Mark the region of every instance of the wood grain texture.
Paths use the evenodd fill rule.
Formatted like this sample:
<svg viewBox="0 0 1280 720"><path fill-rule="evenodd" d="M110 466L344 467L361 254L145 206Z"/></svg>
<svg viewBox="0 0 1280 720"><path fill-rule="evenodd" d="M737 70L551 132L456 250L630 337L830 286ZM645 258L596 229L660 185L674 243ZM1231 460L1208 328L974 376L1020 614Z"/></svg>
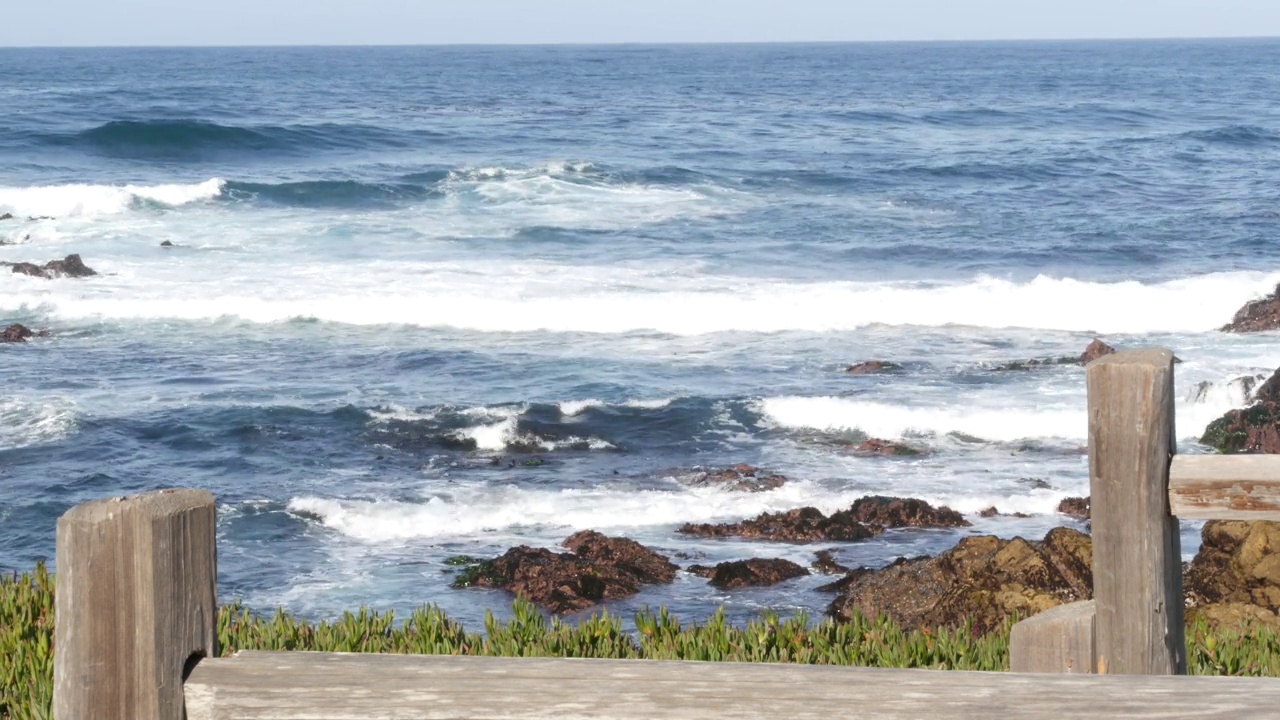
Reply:
<svg viewBox="0 0 1280 720"><path fill-rule="evenodd" d="M527 720L765 720L941 718L968 720L999 718L1082 720L1145 718L1274 719L1280 704L1280 680L1255 678L1067 675L926 671L764 664L568 659L243 652L234 657L200 662L186 685L189 720L452 720L505 718Z"/></svg>
<svg viewBox="0 0 1280 720"><path fill-rule="evenodd" d="M1192 519L1280 520L1280 455L1176 455L1170 467L1169 498L1172 512L1176 517Z"/></svg>
<svg viewBox="0 0 1280 720"><path fill-rule="evenodd" d="M216 656L216 603L215 508L212 494L198 490L167 490L128 498L113 498L81 504L64 514L57 523L57 576L53 710L57 720L183 720L183 667L192 655Z"/></svg>
<svg viewBox="0 0 1280 720"><path fill-rule="evenodd" d="M1029 673L1095 674L1095 600L1065 604L1045 611L1014 625L1010 638L1010 669L1014 672Z"/></svg>
<svg viewBox="0 0 1280 720"><path fill-rule="evenodd" d="M1089 445L1097 663L1097 672L1115 674L1182 674L1186 673L1180 543L1177 519L1170 514L1168 485L1170 461L1175 444L1174 413L1173 354L1164 348L1121 351L1090 362L1085 373L1088 395Z"/></svg>

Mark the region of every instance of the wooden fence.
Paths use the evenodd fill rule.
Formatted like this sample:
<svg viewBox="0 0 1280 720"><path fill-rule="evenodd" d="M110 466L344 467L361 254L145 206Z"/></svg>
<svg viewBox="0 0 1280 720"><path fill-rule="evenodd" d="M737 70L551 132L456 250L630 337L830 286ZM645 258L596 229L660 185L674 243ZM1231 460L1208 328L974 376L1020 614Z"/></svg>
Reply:
<svg viewBox="0 0 1280 720"><path fill-rule="evenodd" d="M57 719L160 720L450 718L663 718L882 718L1280 718L1280 679L1178 677L1186 672L1178 524L1174 514L1197 518L1280 519L1280 457L1175 456L1173 355L1165 349L1126 351L1092 362L1087 370L1095 600L1058 607L1015 625L1011 642L1011 674L727 663L252 652L217 658L215 516L213 496L201 490L172 490L84 503L58 521L54 714Z"/></svg>

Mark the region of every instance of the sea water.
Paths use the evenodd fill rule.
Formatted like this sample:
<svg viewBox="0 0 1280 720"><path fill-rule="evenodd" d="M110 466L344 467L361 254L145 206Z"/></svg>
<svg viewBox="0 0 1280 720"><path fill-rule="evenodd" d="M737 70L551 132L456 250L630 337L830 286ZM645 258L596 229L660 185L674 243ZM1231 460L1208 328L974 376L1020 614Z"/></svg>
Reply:
<svg viewBox="0 0 1280 720"><path fill-rule="evenodd" d="M882 566L897 557L939 552L974 532L1034 538L1070 520L1053 512L1061 498L1088 493L1084 372L1072 364L1003 371L1005 362L1076 355L1096 336L1118 347L1163 345L1177 352L1177 430L1182 452L1204 452L1195 440L1209 421L1246 401L1239 378L1272 372L1280 362L1276 336L1218 333L1242 303L1270 292L1280 280L1280 41L1172 41L1084 43L225 49L0 49L0 215L0 260L44 262L78 252L98 277L50 280L0 273L0 320L49 330L51 337L0 350L0 568L19 569L52 556L56 516L82 500L179 485L207 488L218 496L220 597L321 618L361 604L402 610L435 602L469 625L510 603L504 592L450 589L449 555L493 556L516 544L552 547L580 528L630 536L684 564L782 556L806 564L827 547L846 565ZM730 521L811 504L829 513L868 493L918 497L968 513L971 529L891 531L867 542L800 545L682 537L680 523ZM723 604L737 621L766 609L822 611L819 575L764 589L722 592L684 574L610 608L622 612L660 603L696 620ZM741 493L681 484L682 470L747 462L790 479L771 492ZM904 441L924 452L907 458L860 457L848 448L869 437ZM848 376L844 366L873 358L901 365L892 375ZM1184 525L1184 551L1195 552L1196 526ZM989 505L1027 518L976 514Z"/></svg>

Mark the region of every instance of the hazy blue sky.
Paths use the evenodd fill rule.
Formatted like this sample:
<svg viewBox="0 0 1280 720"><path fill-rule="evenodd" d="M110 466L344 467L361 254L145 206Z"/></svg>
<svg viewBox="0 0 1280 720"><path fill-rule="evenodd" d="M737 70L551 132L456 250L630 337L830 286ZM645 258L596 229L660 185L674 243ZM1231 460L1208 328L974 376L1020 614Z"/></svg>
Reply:
<svg viewBox="0 0 1280 720"><path fill-rule="evenodd" d="M898 40L1164 37L1280 36L1280 0L9 0L0 20L0 45L131 45L548 43Z"/></svg>

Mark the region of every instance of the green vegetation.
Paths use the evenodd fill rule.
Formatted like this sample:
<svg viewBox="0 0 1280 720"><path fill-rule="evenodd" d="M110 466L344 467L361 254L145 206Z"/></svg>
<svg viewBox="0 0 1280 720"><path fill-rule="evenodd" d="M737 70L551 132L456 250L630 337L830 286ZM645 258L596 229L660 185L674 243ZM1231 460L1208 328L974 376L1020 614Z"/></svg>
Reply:
<svg viewBox="0 0 1280 720"><path fill-rule="evenodd" d="M271 618L256 617L238 604L222 607L218 619L219 645L224 656L242 649L405 653L541 657L633 658L802 663L886 667L973 670L1003 670L1008 668L1008 625L990 634L976 637L969 627L907 632L888 620L857 617L845 625L826 620L811 625L803 614L786 620L769 613L741 628L729 625L720 610L703 624L683 624L664 609L639 613L635 618L636 633L624 630L621 618L604 613L575 622L548 619L530 603L516 600L511 619L504 622L487 615L483 633L469 632L434 606L421 607L398 625L392 612L381 613L362 608L331 622L308 623L279 611ZM0 718L18 720L49 718L52 692L53 579L42 566L20 576L0 577ZM1201 622L1188 627L1188 662L1191 674L1280 676L1280 635L1268 628L1212 629Z"/></svg>

